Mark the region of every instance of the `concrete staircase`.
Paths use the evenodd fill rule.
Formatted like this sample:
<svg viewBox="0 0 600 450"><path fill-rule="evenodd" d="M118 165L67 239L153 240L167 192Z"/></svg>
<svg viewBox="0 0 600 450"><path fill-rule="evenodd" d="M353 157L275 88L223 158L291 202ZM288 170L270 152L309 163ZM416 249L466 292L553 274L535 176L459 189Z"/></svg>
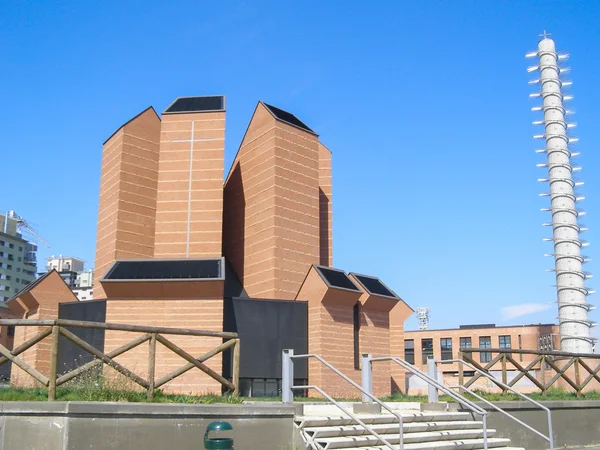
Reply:
<svg viewBox="0 0 600 450"><path fill-rule="evenodd" d="M465 412L424 412L401 410L403 420L404 450L427 450L440 449L467 450L484 448L482 422L473 420L470 414ZM338 409L340 415L305 415L296 417L295 422L307 449L320 450L338 449L361 450L390 450L367 431L347 416L342 415ZM394 446L399 445L399 425L396 415L383 414L356 414L360 419ZM488 448L502 450L525 450L510 447L510 439L493 437L497 431L487 428Z"/></svg>

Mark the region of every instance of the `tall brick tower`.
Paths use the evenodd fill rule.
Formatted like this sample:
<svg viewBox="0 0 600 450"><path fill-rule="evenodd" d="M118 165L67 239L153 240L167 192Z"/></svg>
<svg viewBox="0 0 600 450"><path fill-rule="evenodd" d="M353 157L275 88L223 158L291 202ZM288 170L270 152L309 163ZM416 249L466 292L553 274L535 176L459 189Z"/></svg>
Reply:
<svg viewBox="0 0 600 450"><path fill-rule="evenodd" d="M163 112L162 125L160 136L160 158L158 170L158 186L155 247L153 256L157 258L184 258L221 256L222 250L223 180L224 164L225 102L224 96L212 96L208 97L179 97Z"/></svg>
<svg viewBox="0 0 600 450"><path fill-rule="evenodd" d="M224 195L225 210L224 221L224 255L229 261L250 297L270 299L294 299L311 264L327 263L331 262L331 191L330 152L319 142L318 135L295 116L278 108L259 101L226 181Z"/></svg>
<svg viewBox="0 0 600 450"><path fill-rule="evenodd" d="M328 148L319 142L319 217L320 239L320 265L325 266L333 266L333 251L332 228L332 176L331 153Z"/></svg>
<svg viewBox="0 0 600 450"><path fill-rule="evenodd" d="M149 107L120 127L103 145L102 164L95 263L94 298L105 298L104 289L99 281L112 263L117 259L147 258L153 256L155 230L159 143L161 121L154 109Z"/></svg>

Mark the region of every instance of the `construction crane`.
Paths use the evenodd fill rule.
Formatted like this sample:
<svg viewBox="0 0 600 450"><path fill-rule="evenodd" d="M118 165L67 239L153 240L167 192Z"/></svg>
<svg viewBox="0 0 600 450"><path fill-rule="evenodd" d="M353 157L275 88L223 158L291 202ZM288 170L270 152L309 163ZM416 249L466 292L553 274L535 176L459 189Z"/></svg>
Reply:
<svg viewBox="0 0 600 450"><path fill-rule="evenodd" d="M8 224L8 219L11 218L17 222L17 228L21 233L25 231L46 247L50 249L50 245L24 218L16 214L14 210L9 210L6 214L6 219L4 224L5 228L4 232L8 231L7 230Z"/></svg>

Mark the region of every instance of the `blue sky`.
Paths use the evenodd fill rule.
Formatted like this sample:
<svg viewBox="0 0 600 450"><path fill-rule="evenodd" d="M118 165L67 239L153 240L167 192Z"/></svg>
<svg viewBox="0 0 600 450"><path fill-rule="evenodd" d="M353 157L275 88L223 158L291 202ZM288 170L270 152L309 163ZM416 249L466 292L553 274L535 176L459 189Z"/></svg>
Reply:
<svg viewBox="0 0 600 450"><path fill-rule="evenodd" d="M334 201L334 266L380 277L413 307L428 306L432 309L431 327L451 327L467 323L521 324L555 321L556 309L550 260L542 255L552 250L542 239L550 233L540 225L550 218L538 210L547 203L537 195L547 188L535 180L545 173L534 166L543 159L535 154L533 101L525 53L536 48L539 32L552 31L559 50L569 51L577 137L585 202L589 257L595 257L600 227L600 162L594 130L599 130L599 85L600 3L577 1L375 1L328 1L167 2L146 0L126 2L4 2L0 9L0 99L1 209L14 209L34 224L53 247L39 250L41 258L54 254L77 255L93 265L102 142L121 124L151 104L160 112L177 96L223 94L227 96L226 165L227 171L258 99L294 113L318 133L333 153ZM410 318L406 328L416 328L416 319ZM536 309L540 311L523 316L514 314ZM594 273L595 261L585 268Z"/></svg>

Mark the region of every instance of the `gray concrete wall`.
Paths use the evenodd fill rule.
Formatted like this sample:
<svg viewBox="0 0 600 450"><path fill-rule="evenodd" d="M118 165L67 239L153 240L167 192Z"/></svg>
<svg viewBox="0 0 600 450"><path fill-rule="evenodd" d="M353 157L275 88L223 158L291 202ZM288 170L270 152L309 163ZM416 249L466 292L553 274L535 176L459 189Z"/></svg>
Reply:
<svg viewBox="0 0 600 450"><path fill-rule="evenodd" d="M543 404L551 410L555 448L565 448L580 449L587 446L600 447L600 401L544 401ZM478 402L480 406L489 411L488 422L488 427L497 430L496 437L505 437L511 439L511 447L522 447L528 450L535 450L548 449L549 445L546 441L507 417L483 404ZM510 402L494 402L494 404L514 416L546 435L548 434L547 414L528 402ZM479 420L479 416L475 416Z"/></svg>
<svg viewBox="0 0 600 450"><path fill-rule="evenodd" d="M233 437L235 450L254 450L258 449L291 450L297 445L293 422L295 407L280 404L250 405L193 405L63 402L44 403L40 402L5 402L0 404L0 450L79 450L83 449L106 450L198 450L203 448L203 438L206 427L211 421L222 420L230 422L234 429L228 436Z"/></svg>

